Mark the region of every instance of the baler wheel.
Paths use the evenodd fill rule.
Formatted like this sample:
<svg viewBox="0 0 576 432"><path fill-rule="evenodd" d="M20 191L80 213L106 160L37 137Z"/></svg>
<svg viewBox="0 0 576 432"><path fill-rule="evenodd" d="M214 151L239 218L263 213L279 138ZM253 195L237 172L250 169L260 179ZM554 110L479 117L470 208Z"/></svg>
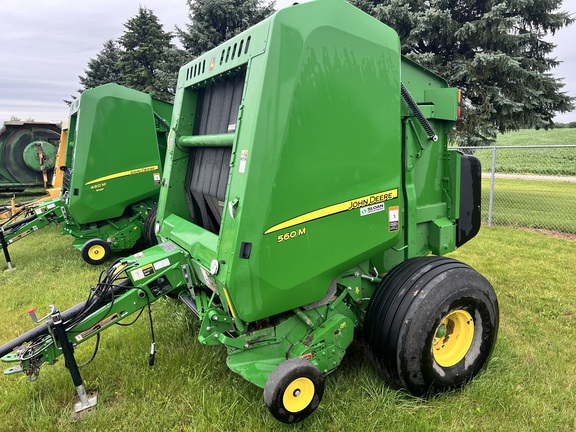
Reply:
<svg viewBox="0 0 576 432"><path fill-rule="evenodd" d="M382 378L393 388L406 390L413 395L420 397L463 386L481 371L488 361L496 341L499 319L499 311L497 299L491 284L481 275L469 266L456 260L440 257L421 257L405 261L387 274L370 302L365 319L364 332L368 354Z"/></svg>
<svg viewBox="0 0 576 432"><path fill-rule="evenodd" d="M85 262L92 265L98 265L106 261L110 257L111 253L111 249L108 243L101 239L89 239L83 246L81 250L81 255Z"/></svg>
<svg viewBox="0 0 576 432"><path fill-rule="evenodd" d="M320 370L307 359L295 358L284 361L274 370L267 380L264 391L264 401L269 410L276 419L284 423L294 423L304 420L318 407L324 392L324 381Z"/></svg>
<svg viewBox="0 0 576 432"><path fill-rule="evenodd" d="M155 227L157 211L157 204L156 204L150 208L146 217L144 224L143 236L147 247L151 247L158 244L158 241L155 232Z"/></svg>

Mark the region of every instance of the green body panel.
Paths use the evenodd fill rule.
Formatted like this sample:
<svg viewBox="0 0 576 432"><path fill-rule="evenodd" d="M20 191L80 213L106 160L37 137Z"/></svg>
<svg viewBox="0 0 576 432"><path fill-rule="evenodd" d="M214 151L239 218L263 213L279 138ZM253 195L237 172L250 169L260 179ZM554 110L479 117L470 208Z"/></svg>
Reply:
<svg viewBox="0 0 576 432"><path fill-rule="evenodd" d="M66 165L72 173L69 183L64 183L63 192L68 194L68 204L69 212L78 224L83 224L120 217L128 206L136 202L158 195L160 186L161 162L159 147L156 138L155 120L152 99L149 95L114 84L108 84L84 92L74 103L71 108Z"/></svg>
<svg viewBox="0 0 576 432"><path fill-rule="evenodd" d="M373 204L383 203L387 206L400 206L398 197L384 202L382 193L392 191L397 194L401 186L400 169L401 162L400 81L399 41L393 30L342 2L317 2L306 5L305 14L297 8L283 9L261 24L195 61L208 61L230 47L251 36L251 47L257 46L245 59L248 71L234 145L227 201L238 200L234 219L224 212L215 259L225 262L216 278L220 285L227 287L237 316L246 321L253 321L321 299L336 276L349 267L397 244L398 232L388 230L388 211L382 211L362 217L359 207L347 211L361 197ZM183 80L181 72L173 122L181 120L184 109L195 104L194 80ZM185 178L180 170L166 179L171 188L162 191L166 208L161 217L167 217L173 200L182 200L176 194ZM251 259L237 259L241 242L252 243ZM316 211L321 213L308 216L309 221L278 228L279 224ZM192 125L180 122L176 128L176 135L191 135ZM168 156L167 167L178 155L174 149ZM211 72L214 76L223 72L218 64ZM163 225L160 236L171 238ZM249 154L243 169L242 152ZM334 205L347 208L333 210ZM287 234L289 241L279 240ZM250 295L244 295L249 285Z"/></svg>

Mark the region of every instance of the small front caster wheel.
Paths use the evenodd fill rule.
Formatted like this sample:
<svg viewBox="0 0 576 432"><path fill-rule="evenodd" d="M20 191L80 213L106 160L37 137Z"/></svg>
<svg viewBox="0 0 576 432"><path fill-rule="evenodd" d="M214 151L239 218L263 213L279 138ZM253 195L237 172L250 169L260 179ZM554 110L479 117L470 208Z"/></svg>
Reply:
<svg viewBox="0 0 576 432"><path fill-rule="evenodd" d="M89 239L83 246L81 250L81 255L85 262L92 265L98 265L106 261L110 257L111 253L111 249L109 244L101 239Z"/></svg>
<svg viewBox="0 0 576 432"><path fill-rule="evenodd" d="M318 407L324 392L324 380L322 374L314 364L307 360L299 358L294 358L281 363L268 378L264 391L264 401L269 410L276 419L284 423L294 423L304 420Z"/></svg>

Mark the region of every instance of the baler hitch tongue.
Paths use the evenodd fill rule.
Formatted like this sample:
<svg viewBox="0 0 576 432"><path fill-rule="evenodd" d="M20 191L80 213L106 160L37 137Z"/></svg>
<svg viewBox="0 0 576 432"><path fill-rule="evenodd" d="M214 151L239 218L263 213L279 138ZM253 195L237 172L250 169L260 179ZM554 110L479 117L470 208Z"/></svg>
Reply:
<svg viewBox="0 0 576 432"><path fill-rule="evenodd" d="M428 138L434 142L438 141L438 136L433 128L420 109L403 83L401 83L401 94L404 100L427 134Z"/></svg>

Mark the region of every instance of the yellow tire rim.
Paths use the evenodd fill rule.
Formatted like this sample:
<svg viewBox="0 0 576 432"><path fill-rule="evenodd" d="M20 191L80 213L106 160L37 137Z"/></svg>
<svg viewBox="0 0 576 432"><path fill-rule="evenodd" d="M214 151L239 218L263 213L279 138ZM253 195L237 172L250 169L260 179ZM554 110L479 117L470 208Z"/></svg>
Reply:
<svg viewBox="0 0 576 432"><path fill-rule="evenodd" d="M308 378L302 377L296 379L289 384L284 393L283 398L283 404L286 410L293 413L299 412L303 410L312 402L315 392L315 387L313 382Z"/></svg>
<svg viewBox="0 0 576 432"><path fill-rule="evenodd" d="M442 367L450 367L455 365L463 359L471 347L474 336L474 322L472 317L466 310L456 310L448 314L442 321L436 330L433 342L433 353L435 361Z"/></svg>
<svg viewBox="0 0 576 432"><path fill-rule="evenodd" d="M88 257L92 260L97 261L103 259L105 255L105 250L103 246L99 245L93 245L95 246L91 246L88 250Z"/></svg>

